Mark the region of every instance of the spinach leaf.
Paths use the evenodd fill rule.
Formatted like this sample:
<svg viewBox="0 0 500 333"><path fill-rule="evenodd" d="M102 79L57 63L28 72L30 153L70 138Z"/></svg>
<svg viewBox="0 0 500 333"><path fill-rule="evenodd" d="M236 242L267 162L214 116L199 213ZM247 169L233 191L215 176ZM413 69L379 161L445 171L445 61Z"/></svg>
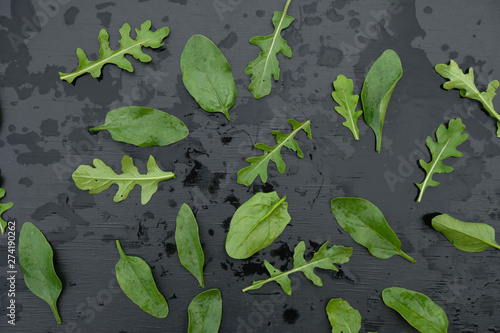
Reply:
<svg viewBox="0 0 500 333"><path fill-rule="evenodd" d="M326 308L327 315L329 320L332 327L332 333L344 333L348 332L353 333L358 333L361 328L361 316L359 312L351 307L348 302L340 298L336 298L330 300Z"/></svg>
<svg viewBox="0 0 500 333"><path fill-rule="evenodd" d="M57 307L57 301L62 291L62 284L54 269L53 256L53 250L42 232L30 222L23 223L19 237L19 261L24 277L25 284L32 293L46 302L50 307L58 324L62 323Z"/></svg>
<svg viewBox="0 0 500 333"><path fill-rule="evenodd" d="M114 140L131 144L139 147L162 146L166 146L182 140L188 136L189 131L184 123L176 117L162 111L150 108L135 106L130 106L108 111L104 124L100 126L90 128L89 132L108 130Z"/></svg>
<svg viewBox="0 0 500 333"><path fill-rule="evenodd" d="M221 292L217 289L210 289L199 294L193 299L188 308L189 322L188 333L218 333L222 317L222 301Z"/></svg>
<svg viewBox="0 0 500 333"><path fill-rule="evenodd" d="M468 252L481 252L492 247L500 250L500 245L495 240L495 229L488 225L483 223L463 222L452 217L446 214L436 216L432 220L432 225L434 229L442 233L457 249Z"/></svg>
<svg viewBox="0 0 500 333"><path fill-rule="evenodd" d="M237 209L232 218L225 245L226 251L231 258L240 259L245 259L249 257L268 246L280 235L291 220L287 210L288 206L285 195L281 200L276 192L270 193L257 193L251 198Z"/></svg>
<svg viewBox="0 0 500 333"><path fill-rule="evenodd" d="M394 89L397 83L402 76L403 71L400 59L395 51L388 49L374 62L367 75L364 82L361 94L361 98L364 110L364 118L367 124L371 127L375 134L376 138L376 150L380 153L382 138L382 131L388 105Z"/></svg>
<svg viewBox="0 0 500 333"><path fill-rule="evenodd" d="M255 148L262 150L265 153L261 156L248 158L245 160L251 164L238 172L237 183L247 186L251 185L258 175L264 184L267 182L267 170L269 162L272 161L276 164L278 171L282 174L285 172L286 166L281 154L281 150L283 146L288 148L297 153L298 158L303 158L304 154L299 147L298 143L294 139L295 135L301 130L307 133L310 140L312 137L309 120L303 123L300 123L292 119L288 119L288 122L292 125L293 130L290 134L286 135L278 131L272 131L272 134L276 136L277 145L271 147L261 143L256 143Z"/></svg>
<svg viewBox="0 0 500 333"><path fill-rule="evenodd" d="M180 63L183 81L186 88L202 109L208 112L219 112L224 114L228 120L230 120L229 109L234 105L237 93L235 82L231 71L231 67L222 53L212 41L203 35L194 35L187 42L182 53Z"/></svg>
<svg viewBox="0 0 500 333"><path fill-rule="evenodd" d="M152 275L151 269L145 261L138 257L130 256L125 255L118 239L116 243L120 256L119 260L115 267L117 281L125 295L144 311L158 318L165 318L169 311L167 302L163 296L158 290Z"/></svg>
<svg viewBox="0 0 500 333"><path fill-rule="evenodd" d="M257 58L249 63L244 73L248 75L252 75L249 90L253 95L255 99L259 99L270 94L272 86L272 77L278 82L280 72L279 63L276 56L280 52L288 58L292 58L292 51L285 40L281 37L281 32L292 24L294 18L290 16L286 15L290 4L291 0L288 0L283 12L275 11L272 20L275 30L273 34L265 36L257 36L250 39L249 43L260 47L262 50Z"/></svg>
<svg viewBox="0 0 500 333"><path fill-rule="evenodd" d="M13 207L13 202L3 203L0 202L0 230L2 234L4 233L6 228L8 224L2 217L2 214ZM0 199L4 197L6 192L4 188L0 188Z"/></svg>
<svg viewBox="0 0 500 333"><path fill-rule="evenodd" d="M497 137L500 137L500 115L494 110L493 99L496 95L496 91L500 84L498 80L494 80L489 83L486 91L480 92L477 88L474 82L474 72L472 66L465 75L455 61L451 60L449 65L443 64L437 64L435 67L436 72L449 81L444 83L443 88L447 90L454 89L460 89L460 96L479 101L488 113L497 120Z"/></svg>
<svg viewBox="0 0 500 333"><path fill-rule="evenodd" d="M136 29L137 38L133 40L130 36L131 28L129 24L125 23L119 31L121 36L119 49L115 51L112 50L109 43L109 33L104 29L100 30L99 37L100 48L99 52L100 56L98 60L94 61L90 61L85 53L82 49L78 48L76 52L79 60L79 66L75 72L69 73L59 73L60 79L72 83L77 77L89 72L95 78L100 77L102 68L105 64L114 64L121 68L130 72L134 70L132 64L124 57L128 53L141 62L151 62L151 57L142 51L142 47L147 47L155 49L159 48L163 45L162 41L168 36L169 32L168 27L164 27L153 32L150 29L152 23L148 20L142 24L140 29Z"/></svg>
<svg viewBox="0 0 500 333"><path fill-rule="evenodd" d="M427 137L426 142L432 157L431 161L427 163L423 160L419 161L420 165L426 172L426 176L422 183L418 183L416 184L420 191L417 202L420 202L425 190L429 186L435 186L439 185L439 182L433 180L432 177L435 173L450 173L455 169L452 167L444 164L443 160L449 157L459 157L464 155L456 149L457 147L467 139L468 135L462 133L465 129L461 119L457 118L449 121L448 129L443 123L439 126L436 132L437 141L435 143L430 136Z"/></svg>
<svg viewBox="0 0 500 333"><path fill-rule="evenodd" d="M205 287L203 275L204 259L204 253L200 242L198 225L191 209L187 204L183 204L177 216L175 235L175 241L180 262L198 281L201 287Z"/></svg>
<svg viewBox="0 0 500 333"><path fill-rule="evenodd" d="M357 126L357 121L363 112L362 110L356 111L356 107L359 99L359 95L353 95L353 81L347 78L343 75L338 75L337 79L333 82L334 90L331 97L340 105L333 108L347 120L341 124L350 129L354 136L355 140L359 140L359 130Z"/></svg>
<svg viewBox="0 0 500 333"><path fill-rule="evenodd" d="M352 248L340 246L332 246L328 249L328 242L325 242L313 256L311 260L308 262L304 259L305 247L304 241L300 241L294 249L293 264L293 268L287 272L282 272L274 267L266 260L264 263L266 268L272 277L264 280L254 281L251 286L244 288L242 292L259 289L266 283L274 281L278 283L286 294L291 295L292 291L291 285L291 281L287 275L300 271L317 286L322 286L323 283L320 277L315 274L314 268L329 269L329 270L338 271L337 267L333 264L342 264L348 262L350 257L352 254Z"/></svg>
<svg viewBox="0 0 500 333"><path fill-rule="evenodd" d="M385 259L389 258L395 255L400 255L411 262L415 262L414 259L401 250L401 242L390 227L381 211L373 204L365 199L353 197L341 197L331 200L331 208L334 215L340 226L347 232L348 232L355 242L367 248L372 255L378 258Z"/></svg>
<svg viewBox="0 0 500 333"><path fill-rule="evenodd" d="M158 183L175 177L174 173L161 171L158 166L153 156L150 156L147 165L147 174L143 175L139 173L132 160L129 156L124 156L122 160L122 174L118 175L112 169L99 159L94 159L93 163L95 167L84 165L79 166L72 175L72 177L77 187L82 190L88 190L90 194L100 193L114 184L118 184L118 190L114 198L115 203L126 199L131 190L137 185L142 186L141 197L141 204L144 205L148 203L152 196L158 190Z"/></svg>
<svg viewBox="0 0 500 333"><path fill-rule="evenodd" d="M448 319L445 312L427 296L421 293L402 288L393 287L385 289L382 293L382 297L385 304L389 307L395 310L412 326L420 332L431 333L446 333L448 330Z"/></svg>

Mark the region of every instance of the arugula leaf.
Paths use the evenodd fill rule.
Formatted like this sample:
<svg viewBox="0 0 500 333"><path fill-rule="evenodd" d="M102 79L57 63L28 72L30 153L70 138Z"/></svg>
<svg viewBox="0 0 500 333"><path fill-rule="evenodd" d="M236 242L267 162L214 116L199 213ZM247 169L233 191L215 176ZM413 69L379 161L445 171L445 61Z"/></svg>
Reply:
<svg viewBox="0 0 500 333"><path fill-rule="evenodd" d="M416 262L414 259L401 250L401 242L390 227L381 211L373 204L367 200L361 198L351 197L339 197L331 200L331 209L338 223L353 239L357 243L367 248L372 255L378 258L385 259L389 258L395 255L399 255L412 262Z"/></svg>
<svg viewBox="0 0 500 333"><path fill-rule="evenodd" d="M356 111L356 107L359 99L359 95L353 95L353 81L347 78L343 75L338 75L336 80L333 82L334 90L331 97L340 105L333 108L347 120L341 124L350 129L354 136L355 140L359 140L359 130L357 126L357 121L363 112L362 110Z"/></svg>
<svg viewBox="0 0 500 333"><path fill-rule="evenodd" d="M162 146L166 146L182 140L188 136L189 130L183 122L174 116L159 110L137 106L130 106L108 111L104 124L100 126L90 128L89 132L108 130L114 140L131 144L139 147Z"/></svg>
<svg viewBox="0 0 500 333"><path fill-rule="evenodd" d="M436 135L437 140L435 143L429 135L426 140L427 145L431 153L432 159L428 164L422 158L419 162L421 166L426 172L426 176L422 183L418 183L416 184L420 191L417 202L420 202L426 188L430 186L435 186L439 185L439 182L433 180L432 177L435 173L450 173L455 169L452 167L444 164L443 160L449 157L460 157L464 155L456 148L468 138L468 134L462 134L465 128L460 118L451 119L447 129L443 123L437 128Z"/></svg>
<svg viewBox="0 0 500 333"><path fill-rule="evenodd" d="M255 99L259 99L270 94L272 86L272 77L278 82L280 72L279 63L276 56L280 52L288 58L292 58L292 51L285 40L281 37L281 32L292 24L294 18L285 14L288 10L291 0L288 0L283 12L275 11L272 21L275 29L274 33L270 35L253 37L249 41L249 43L260 47L262 50L257 58L249 63L244 73L248 75L252 75L249 90L253 95Z"/></svg>
<svg viewBox="0 0 500 333"><path fill-rule="evenodd" d="M180 64L183 82L187 90L200 106L204 110L211 113L216 112L223 113L229 121L230 119L228 110L234 105L237 93L235 82L231 71L231 67L222 53L212 41L203 35L194 35L187 42L182 52Z"/></svg>
<svg viewBox="0 0 500 333"><path fill-rule="evenodd" d="M446 214L436 216L432 220L432 225L434 229L442 233L457 249L468 252L481 252L492 247L500 250L500 245L495 240L495 229L488 225L483 223L463 222Z"/></svg>
<svg viewBox="0 0 500 333"><path fill-rule="evenodd" d="M118 190L114 198L115 203L126 199L131 190L137 185L142 186L141 197L141 204L144 205L148 203L152 196L158 190L158 183L175 177L174 173L162 171L158 166L153 156L150 156L147 165L147 174L143 175L139 173L132 160L129 156L124 156L122 160L122 174L118 175L100 159L94 159L93 163L95 167L84 165L79 166L72 175L75 185L82 190L88 190L90 194L100 193L114 184L118 184Z"/></svg>
<svg viewBox="0 0 500 333"><path fill-rule="evenodd" d="M480 92L474 83L474 71L472 66L465 75L454 60L450 60L450 65L442 64L437 64L435 67L436 72L444 78L450 80L443 84L443 88L447 90L454 89L460 89L460 96L479 101L487 112L497 120L497 137L500 137L500 115L494 110L493 99L496 95L496 91L499 86L499 80L494 80L489 83L486 91Z"/></svg>
<svg viewBox="0 0 500 333"><path fill-rule="evenodd" d="M313 256L311 260L308 262L304 259L305 245L304 241L300 241L294 250L293 268L285 273L273 267L266 259L264 264L271 276L270 278L264 280L254 281L251 286L244 288L242 292L259 289L266 283L274 281L280 285L286 294L291 295L292 291L291 286L291 282L288 275L300 271L317 286L322 286L323 284L321 278L314 273L314 268L329 269L329 270L338 271L337 267L333 264L342 264L348 262L350 257L352 254L352 247L334 246L327 248L329 242L325 242Z"/></svg>
<svg viewBox="0 0 500 333"><path fill-rule="evenodd" d="M100 77L102 68L105 64L114 64L121 68L130 72L134 70L132 64L124 57L128 53L141 62L149 62L153 59L142 51L142 47L147 47L157 49L163 45L162 41L168 36L169 32L168 27L164 27L153 32L150 30L151 26L151 21L147 20L142 24L140 29L136 29L137 38L133 40L130 36L131 28L129 24L125 23L119 31L122 38L119 42L121 46L119 50L113 51L110 46L109 41L109 33L103 28L99 34L100 51L99 52L100 56L98 60L94 61L90 61L84 51L79 47L76 52L79 59L79 66L75 72L69 73L59 73L60 79L72 83L77 77L89 72L95 78Z"/></svg>
<svg viewBox="0 0 500 333"><path fill-rule="evenodd" d="M199 294L192 300L188 308L189 322L188 333L218 333L222 317L222 299L221 292L217 289L210 289Z"/></svg>
<svg viewBox="0 0 500 333"><path fill-rule="evenodd" d="M380 154L382 138L382 131L388 105L395 86L403 74L403 71L400 59L395 51L388 49L376 60L370 69L365 79L362 90L361 97L364 110L364 118L367 124L371 127L375 134L376 138L376 149Z"/></svg>
<svg viewBox="0 0 500 333"><path fill-rule="evenodd" d="M332 333L343 333L347 332L354 333L358 333L361 328L361 316L359 312L351 307L348 302L340 298L336 298L330 300L326 308L327 315L329 320L332 327Z"/></svg>
<svg viewBox="0 0 500 333"><path fill-rule="evenodd" d="M57 301L62 290L62 283L55 271L53 260L53 250L42 232L30 222L23 223L19 237L19 261L24 277L24 281L29 290L38 297L45 301L50 307L58 324L62 323L57 307Z"/></svg>
<svg viewBox="0 0 500 333"><path fill-rule="evenodd" d="M203 275L204 259L205 261L204 253L200 242L198 225L191 209L187 204L183 204L177 216L175 234L175 240L177 248L177 252L181 263L198 281L201 287L205 287Z"/></svg>
<svg viewBox="0 0 500 333"><path fill-rule="evenodd" d="M268 246L280 235L291 220L287 210L288 206L285 195L281 200L276 192L270 193L257 193L251 198L237 209L232 218L225 245L226 251L231 258L240 259L245 259L249 257Z"/></svg>
<svg viewBox="0 0 500 333"><path fill-rule="evenodd" d="M420 332L431 333L447 333L449 323L446 314L441 307L436 304L427 296L421 293L402 288L393 287L383 290L382 297L385 304L389 307L395 310L412 326Z"/></svg>
<svg viewBox="0 0 500 333"><path fill-rule="evenodd" d="M292 125L293 130L290 134L286 135L278 131L272 131L272 134L276 136L277 145L270 147L262 143L257 143L254 147L261 150L265 153L261 156L248 158L245 160L251 164L238 172L237 183L247 186L251 185L258 175L263 183L267 183L267 170L269 162L272 161L276 164L278 170L282 175L285 171L286 167L281 154L281 148L284 146L296 152L299 158L303 158L304 154L299 147L298 143L294 139L295 135L301 130L307 133L310 140L312 137L309 120L303 123L300 123L292 119L288 119L288 122Z"/></svg>
<svg viewBox="0 0 500 333"><path fill-rule="evenodd" d="M9 223L2 218L2 214L13 207L13 203L11 202L7 202L9 203L0 203L0 230L2 234L4 233L6 228L8 224ZM4 197L6 192L4 188L0 188L0 199Z"/></svg>
<svg viewBox="0 0 500 333"><path fill-rule="evenodd" d="M119 252L120 258L115 267L117 281L125 295L144 311L157 318L165 318L169 311L167 302L163 296L158 290L150 268L144 260L138 257L128 256L124 253L119 241L120 240L116 240L116 244Z"/></svg>

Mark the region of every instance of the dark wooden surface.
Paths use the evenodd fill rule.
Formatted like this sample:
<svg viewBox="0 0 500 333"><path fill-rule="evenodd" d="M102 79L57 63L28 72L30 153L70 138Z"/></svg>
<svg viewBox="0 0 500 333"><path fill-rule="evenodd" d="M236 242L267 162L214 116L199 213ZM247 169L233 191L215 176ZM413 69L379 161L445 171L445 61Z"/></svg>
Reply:
<svg viewBox="0 0 500 333"><path fill-rule="evenodd" d="M485 222L500 230L499 214L500 162L500 139L495 137L495 121L476 103L460 98L457 90L448 92L440 88L444 80L432 70L435 64L454 59L463 68L473 67L481 88L500 75L499 41L500 5L497 1L461 1L445 2L396 0L330 1L293 0L288 13L297 19L283 34L294 52L291 60L279 55L281 75L270 96L256 102L248 91L249 77L242 73L248 62L256 58L260 49L248 43L250 37L272 33L271 18L274 10L282 10L286 1L198 0L81 1L57 0L52 8L41 6L49 1L4 0L0 4L0 72L1 126L0 137L2 185L7 191L6 201L14 201L15 207L3 215L18 222L33 221L45 234L55 250L56 269L65 287L58 304L64 324L57 326L48 306L28 291L18 273L16 327L6 325L6 238L0 236L0 326L2 332L183 332L187 330L187 305L202 289L178 261L173 236L176 215L182 203L188 203L195 211L207 260L205 270L206 286L222 290L224 309L221 332L331 332L324 308L331 298L343 297L363 316L363 332L415 332L398 314L383 305L380 294L385 287L398 286L426 293L448 313L451 332L500 332L500 252L491 250L476 254L461 252L430 227L428 214L444 212L466 221ZM340 73L353 78L357 93L371 64L387 47L399 52L405 72L394 92L388 109L381 154L375 153L373 132L360 120L361 140L356 142L333 109L332 82ZM228 123L221 114L209 114L200 109L182 85L178 60L186 40L198 32L216 42L231 64L239 95ZM232 260L225 254L224 243L229 221L236 208L257 192L274 190L288 198L291 223L273 245L247 260ZM72 85L59 80L58 71L71 72L78 66L75 51L79 46L91 57L98 55L98 30L107 28L113 48L118 46L118 29L126 22L134 29L149 18L156 29L166 25L172 30L161 50L147 50L154 60L146 65L133 59L134 74L107 65L99 81L86 74ZM154 155L162 169L176 172L177 179L163 183L148 205L141 206L138 188L124 202L113 203L114 188L94 196L76 188L70 176L77 166L99 158L118 171L123 154L132 156L142 171L149 155ZM140 105L164 110L182 119L192 132L187 139L169 147L139 148L113 141L108 133L88 134L87 127L100 124L108 110L127 105ZM330 199L340 196L358 196L376 203L402 241L404 250L418 261L414 265L397 256L387 260L376 259L341 230L330 211ZM317 287L298 273L292 278L296 285L292 296L283 296L278 285L270 284L255 293L240 292L255 279L267 277L262 263L265 258L282 268L291 268L292 249L302 239L313 252L323 241L354 247L353 257L338 273L320 272L325 286ZM306 156L302 161L286 151L287 174L281 176L272 165L268 185L257 182L249 188L236 184L236 172L246 165L243 159L259 153L251 148L257 142L272 144L271 129L288 131L286 118L312 121L313 141L300 134L297 138ZM144 258L151 266L160 291L169 299L170 315L159 321L140 310L119 290L114 278L114 266L119 258L113 241L119 238L126 253ZM465 157L448 161L456 168L452 174L435 176L441 185L427 190L422 203L416 204L417 188L425 173L416 165L419 158L430 159L424 139L435 132L438 125L458 116L463 119L470 139L460 147Z"/></svg>

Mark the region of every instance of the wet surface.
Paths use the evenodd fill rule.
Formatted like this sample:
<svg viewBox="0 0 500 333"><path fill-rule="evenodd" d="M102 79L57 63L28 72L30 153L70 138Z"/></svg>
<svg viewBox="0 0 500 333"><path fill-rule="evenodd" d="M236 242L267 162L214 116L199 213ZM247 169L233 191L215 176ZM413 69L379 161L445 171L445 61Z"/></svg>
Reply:
<svg viewBox="0 0 500 333"><path fill-rule="evenodd" d="M440 87L445 81L432 70L435 64L454 59L462 68L473 67L479 88L500 77L498 33L500 4L494 1L457 1L454 6L427 0L292 1L288 14L297 20L282 34L294 51L291 60L279 55L281 74L270 95L256 102L248 91L249 78L243 72L248 62L256 58L260 50L247 42L252 36L272 34L271 15L276 9L281 11L285 1L198 0L52 1L5 0L0 3L0 91L1 119L0 138L2 187L7 189L5 200L16 204L2 217L35 223L45 234L55 250L56 269L65 287L58 304L63 323L58 327L47 305L30 293L18 273L16 327L8 327L8 332L186 332L188 320L187 305L202 290L178 261L174 235L176 214L183 203L190 204L197 218L206 259L205 286L222 290L224 310L221 332L331 332L324 308L331 298L342 297L363 315L362 332L416 332L397 314L383 305L380 294L385 287L403 287L426 293L448 313L451 332L500 332L500 276L499 251L490 250L475 254L458 251L429 225L435 213L447 213L461 220L485 222L500 231L500 140L495 137L495 122L477 103L460 98L457 90L447 92ZM332 82L340 73L353 79L355 91L359 93L370 65L388 47L399 53L405 73L395 89L387 113L381 154L376 153L373 133L360 118L360 140L356 142L338 114L333 111ZM232 120L202 111L183 86L179 66L180 54L190 35L202 33L219 46L231 65L238 90L235 106L230 111ZM233 260L225 254L224 243L233 212L256 192L272 192L287 196L292 222L272 245L247 260ZM58 72L72 72L78 63L75 51L80 46L92 60L98 58L98 30L107 28L112 49L118 48L119 28L128 22L134 30L149 18L155 30L166 25L172 31L160 50L145 49L153 60L146 64L131 58L133 74L107 64L98 80L86 74L71 84L59 80ZM139 148L113 141L109 133L88 134L88 128L102 123L108 110L128 105L139 105L167 111L182 120L190 130L189 138L168 147ZM70 175L81 164L90 164L97 157L118 172L123 155L131 155L142 173L149 155L153 155L162 169L175 172L177 178L163 183L146 207L140 204L140 190L135 188L124 202L114 203L115 187L94 196L76 188ZM377 204L403 243L403 250L418 260L414 265L398 257L385 260L374 258L338 226L330 210L330 199L340 196L359 196ZM352 259L337 271L318 270L325 286L317 287L299 273L292 276L293 296L285 296L277 284L269 284L257 291L242 294L241 289L267 276L263 263L266 259L282 270L291 269L294 245L304 239L307 259L324 242L354 247ZM159 289L169 301L170 315L160 321L139 310L119 289L112 273L119 256L113 242L118 238L127 254L143 257L150 265ZM244 160L259 153L251 147L258 142L273 145L271 130L289 131L288 119L311 120L312 142L302 133L295 137L304 153L303 160L283 150L287 170L283 176L271 164L267 185L257 181L248 188L236 183L236 172L247 165ZM462 118L470 138L459 148L465 156L448 162L455 167L454 173L434 177L442 184L426 191L423 202L416 204L417 188L413 185L425 177L416 160L429 158L424 138L433 134L438 125L458 116ZM0 329L6 331L6 273L5 236L0 241Z"/></svg>

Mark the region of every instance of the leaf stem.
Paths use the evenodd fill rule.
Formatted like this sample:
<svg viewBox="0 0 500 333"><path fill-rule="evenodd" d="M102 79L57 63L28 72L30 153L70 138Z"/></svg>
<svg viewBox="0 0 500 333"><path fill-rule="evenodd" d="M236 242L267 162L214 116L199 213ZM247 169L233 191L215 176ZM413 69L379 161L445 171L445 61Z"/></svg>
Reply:
<svg viewBox="0 0 500 333"><path fill-rule="evenodd" d="M116 243L118 250L119 253L121 258L126 259L126 256L122 248L119 240L116 240Z"/></svg>
<svg viewBox="0 0 500 333"><path fill-rule="evenodd" d="M416 260L404 252L403 251L399 251L399 254L404 258L413 263L417 262L416 261Z"/></svg>
<svg viewBox="0 0 500 333"><path fill-rule="evenodd" d="M62 320L60 316L58 311L57 306L56 304L50 304L50 307L54 315L58 325L62 323Z"/></svg>

